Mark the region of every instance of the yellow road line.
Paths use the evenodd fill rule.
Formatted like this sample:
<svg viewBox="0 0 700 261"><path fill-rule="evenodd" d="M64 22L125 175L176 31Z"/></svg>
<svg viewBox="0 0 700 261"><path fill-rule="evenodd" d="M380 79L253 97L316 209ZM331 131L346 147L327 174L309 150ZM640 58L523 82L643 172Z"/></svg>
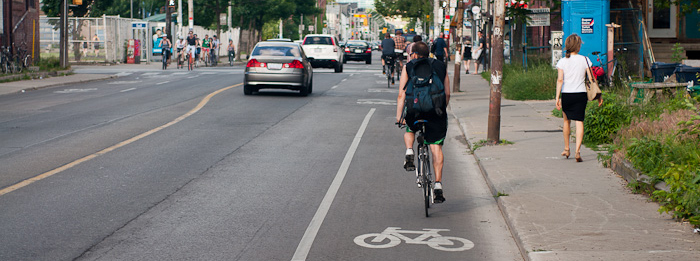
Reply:
<svg viewBox="0 0 700 261"><path fill-rule="evenodd" d="M175 124L185 119L201 110L210 100L214 96L229 89L242 85L241 83L223 88L211 93L201 100L197 106L185 114L159 127L153 129L111 146L102 150L69 163L34 177L22 181L6 188L0 190L0 196L7 194L11 192L29 185L35 182L46 178L71 168L117 149L124 146L132 143Z"/></svg>

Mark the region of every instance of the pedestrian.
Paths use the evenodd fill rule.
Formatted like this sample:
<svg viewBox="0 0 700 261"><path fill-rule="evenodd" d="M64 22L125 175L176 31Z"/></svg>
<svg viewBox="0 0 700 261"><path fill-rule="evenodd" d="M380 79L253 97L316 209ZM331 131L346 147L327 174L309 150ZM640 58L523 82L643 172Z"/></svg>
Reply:
<svg viewBox="0 0 700 261"><path fill-rule="evenodd" d="M434 42L434 53L435 59L439 60L446 64L445 56L448 54L447 48L447 44L444 39L444 33L440 32L438 37Z"/></svg>
<svg viewBox="0 0 700 261"><path fill-rule="evenodd" d="M466 40L463 51L463 58L466 69L466 74L469 74L470 64L472 57L472 51L471 53L472 47L471 42L470 40Z"/></svg>
<svg viewBox="0 0 700 261"><path fill-rule="evenodd" d="M486 50L488 47L486 40L484 37L483 32L479 31L478 34L479 43L478 47L475 51L474 49L474 54L472 57L473 61L474 59L474 63L475 69L474 74L478 74L479 65L481 64L484 68L485 70L485 64Z"/></svg>
<svg viewBox="0 0 700 261"><path fill-rule="evenodd" d="M570 141L571 121L575 121L576 135L576 143L575 158L577 162L581 162L580 150L584 133L584 122L585 110L588 100L585 82L585 76L593 81L592 73L589 68L591 62L589 58L578 54L580 50L582 42L581 37L576 34L573 34L566 38L565 45L566 57L561 59L557 64L558 76L556 86L556 95L555 102L557 110L562 110L564 123L563 129L564 143L564 151L560 154L568 159L570 155ZM598 98L598 106L602 105L602 98Z"/></svg>
<svg viewBox="0 0 700 261"><path fill-rule="evenodd" d="M100 39L97 34L95 34L92 40L94 44L94 49L95 57L97 57L99 52L100 44L99 46Z"/></svg>

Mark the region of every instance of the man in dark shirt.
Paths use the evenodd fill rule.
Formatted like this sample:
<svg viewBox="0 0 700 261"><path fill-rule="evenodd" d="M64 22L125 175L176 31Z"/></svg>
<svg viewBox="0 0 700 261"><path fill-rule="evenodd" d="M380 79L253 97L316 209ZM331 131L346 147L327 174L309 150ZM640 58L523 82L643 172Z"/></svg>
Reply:
<svg viewBox="0 0 700 261"><path fill-rule="evenodd" d="M435 45L435 50L434 54L437 60L444 62L445 62L445 57L448 53L447 48L447 44L443 38L444 38L444 33L440 32L439 37L435 40L433 44Z"/></svg>
<svg viewBox="0 0 700 261"><path fill-rule="evenodd" d="M399 93L397 100L396 115L396 121L400 122L405 107L406 91L406 86L411 76L415 75L423 77L431 75L433 71L437 74L438 78L443 80L444 89L446 102L445 107L449 103L450 97L450 88L449 77L445 63L439 60L435 60L431 67L430 63L432 59L428 58L429 53L429 49L426 43L420 42L416 42L413 46L411 55L413 60L406 64L401 75ZM447 114L443 113L439 116L435 111L419 115L420 119L429 120L426 124L425 143L429 145L432 154L432 158L435 176L434 197L435 203L441 203L446 200L443 195L442 183L444 159L442 149L447 131ZM407 131L404 135L404 140L406 149L404 168L408 171L415 169L413 147L415 136L414 121L417 119L412 115L406 115L404 120L407 125Z"/></svg>
<svg viewBox="0 0 700 261"><path fill-rule="evenodd" d="M385 39L381 42L380 48L382 51L382 57L381 55L382 63L383 73L387 73L385 67L386 61L388 57L392 62L396 55L395 50L395 43L390 34L386 32L385 37ZM390 72L392 75L392 84L394 83L393 76L393 72L394 71Z"/></svg>

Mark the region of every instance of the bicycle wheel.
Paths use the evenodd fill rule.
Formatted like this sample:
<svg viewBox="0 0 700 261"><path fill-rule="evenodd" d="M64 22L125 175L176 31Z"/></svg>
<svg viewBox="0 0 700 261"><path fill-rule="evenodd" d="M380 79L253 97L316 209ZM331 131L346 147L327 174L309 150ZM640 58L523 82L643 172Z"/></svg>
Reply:
<svg viewBox="0 0 700 261"><path fill-rule="evenodd" d="M427 155L427 151L423 151L421 154L421 169L422 175L421 179L423 189L424 201L425 213L426 217L429 217L429 210L431 201L432 187L429 176L429 168L430 164L428 162ZM423 148L422 150L427 150L427 148Z"/></svg>
<svg viewBox="0 0 700 261"><path fill-rule="evenodd" d="M390 88L391 86L391 77L392 79L391 72L391 68L388 64L386 65L385 66L385 70L387 78L387 87Z"/></svg>

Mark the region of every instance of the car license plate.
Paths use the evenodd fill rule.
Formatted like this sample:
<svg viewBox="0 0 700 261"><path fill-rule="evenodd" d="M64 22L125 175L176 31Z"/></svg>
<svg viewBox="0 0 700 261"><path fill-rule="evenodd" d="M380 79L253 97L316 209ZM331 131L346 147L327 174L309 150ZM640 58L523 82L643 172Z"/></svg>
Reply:
<svg viewBox="0 0 700 261"><path fill-rule="evenodd" d="M273 69L278 70L282 68L282 64L278 63L268 63L267 66L268 69Z"/></svg>
<svg viewBox="0 0 700 261"><path fill-rule="evenodd" d="M322 49L320 48L318 48L316 49L315 50L316 53L321 53L322 51Z"/></svg>
<svg viewBox="0 0 700 261"><path fill-rule="evenodd" d="M362 50L358 49L357 50L356 48L355 53L362 53Z"/></svg>

